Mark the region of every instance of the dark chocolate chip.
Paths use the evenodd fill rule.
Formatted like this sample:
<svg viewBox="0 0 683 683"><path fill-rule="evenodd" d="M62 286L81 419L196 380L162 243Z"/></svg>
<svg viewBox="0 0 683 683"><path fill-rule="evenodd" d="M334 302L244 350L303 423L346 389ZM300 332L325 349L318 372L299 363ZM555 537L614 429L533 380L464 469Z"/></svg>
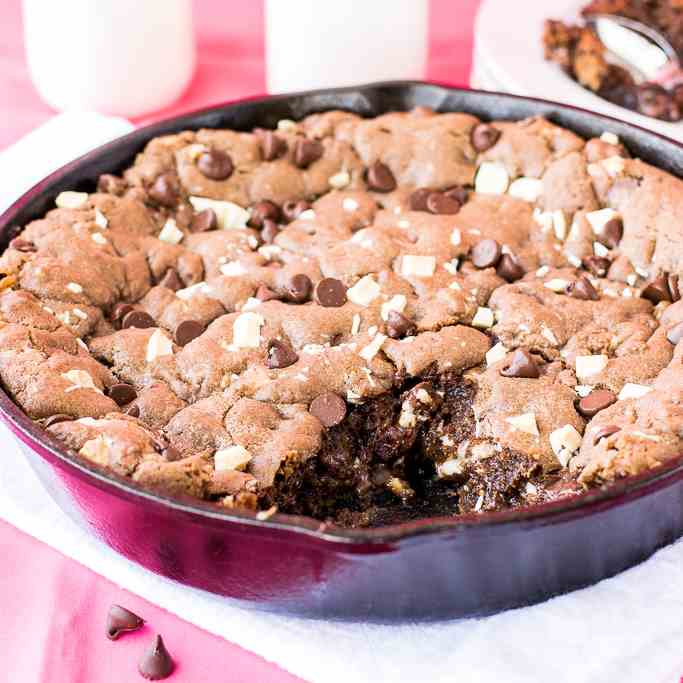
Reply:
<svg viewBox="0 0 683 683"><path fill-rule="evenodd" d="M623 223L621 218L613 218L606 223L598 237L598 241L600 242L609 248L615 248L620 242L623 236Z"/></svg>
<svg viewBox="0 0 683 683"><path fill-rule="evenodd" d="M120 196L124 194L126 189L126 183L123 179L111 174L104 174L99 177L97 187L98 192Z"/></svg>
<svg viewBox="0 0 683 683"><path fill-rule="evenodd" d="M567 288L567 294L574 298L582 300L591 300L596 301L600 299L598 293L590 281L585 277L580 277L579 279L569 284Z"/></svg>
<svg viewBox="0 0 683 683"><path fill-rule="evenodd" d="M678 302L681 298L679 282L679 277L674 274L670 274L667 279L668 286L671 297L672 302Z"/></svg>
<svg viewBox="0 0 683 683"><path fill-rule="evenodd" d="M73 416L65 414L55 414L50 416L44 421L43 426L46 428L58 423L69 421L73 421L75 419Z"/></svg>
<svg viewBox="0 0 683 683"><path fill-rule="evenodd" d="M22 252L26 253L33 252L37 251L37 247L29 241L22 238L14 238L9 244L9 248Z"/></svg>
<svg viewBox="0 0 683 683"><path fill-rule="evenodd" d="M291 200L284 203L282 209L282 213L285 220L289 222L296 220L302 212L312 208L310 203L302 200L298 201Z"/></svg>
<svg viewBox="0 0 683 683"><path fill-rule="evenodd" d="M178 275L177 271L173 268L168 268L165 273L163 277L159 282L159 286L165 287L175 292L184 287L184 286Z"/></svg>
<svg viewBox="0 0 683 683"><path fill-rule="evenodd" d="M457 201L463 206L467 201L469 195L468 190L461 186L455 186L450 188L443 192L444 196L448 197Z"/></svg>
<svg viewBox="0 0 683 683"><path fill-rule="evenodd" d="M500 374L506 377L515 378L539 378L539 368L531 354L525 349L520 348L515 351L511 359L509 364L500 370Z"/></svg>
<svg viewBox="0 0 683 683"><path fill-rule="evenodd" d="M671 344L676 345L683 339L683 322L676 325L667 331L667 339Z"/></svg>
<svg viewBox="0 0 683 683"><path fill-rule="evenodd" d="M193 218L190 228L192 232L203 232L217 229L218 225L217 217L215 211L212 209L208 208L196 214Z"/></svg>
<svg viewBox="0 0 683 683"><path fill-rule="evenodd" d="M127 609L113 603L110 608L107 618L106 629L106 634L109 639L116 640L122 632L134 631L142 627L144 620L134 613Z"/></svg>
<svg viewBox="0 0 683 683"><path fill-rule="evenodd" d="M174 665L172 660L165 646L161 636L157 635L151 646L144 653L138 664L138 670L142 677L149 680L160 680L169 677L173 671Z"/></svg>
<svg viewBox="0 0 683 683"><path fill-rule="evenodd" d="M393 191L397 185L393 174L389 167L378 161L367 169L366 179L369 189L379 192L385 193Z"/></svg>
<svg viewBox="0 0 683 683"><path fill-rule="evenodd" d="M204 176L210 179L219 181L227 179L232 175L234 168L231 157L227 153L216 149L201 153L197 159L197 167Z"/></svg>
<svg viewBox="0 0 683 683"><path fill-rule="evenodd" d="M273 300L277 300L281 297L275 292L266 286L262 285L257 288L256 294L256 298L263 302Z"/></svg>
<svg viewBox="0 0 683 683"><path fill-rule="evenodd" d="M404 337L414 335L417 329L415 323L398 311L390 310L387 316L387 335L393 339L400 339Z"/></svg>
<svg viewBox="0 0 683 683"><path fill-rule="evenodd" d="M323 153L323 144L318 140L302 138L295 141L293 162L299 168L306 168L311 164L320 159Z"/></svg>
<svg viewBox="0 0 683 683"><path fill-rule="evenodd" d="M204 324L195 320L184 320L178 324L175 330L175 337L176 343L180 346L184 346L186 345L201 335L206 329Z"/></svg>
<svg viewBox="0 0 683 683"><path fill-rule="evenodd" d="M162 455L166 461L170 462L174 462L180 460L182 456L178 450L172 446L168 446L162 450Z"/></svg>
<svg viewBox="0 0 683 683"><path fill-rule="evenodd" d="M347 301L346 288L340 280L333 278L324 278L316 285L315 292L315 299L320 306L329 307L340 307Z"/></svg>
<svg viewBox="0 0 683 683"><path fill-rule="evenodd" d="M155 327L155 321L149 314L143 311L134 310L129 312L123 317L121 325L122 329L133 328L142 328L140 329Z"/></svg>
<svg viewBox="0 0 683 683"><path fill-rule="evenodd" d="M277 222L280 218L281 214L280 208L274 203L265 199L264 201L259 202L252 207L249 223L250 227L261 228L266 220Z"/></svg>
<svg viewBox="0 0 683 683"><path fill-rule="evenodd" d="M427 197L427 208L432 214L443 215L450 215L458 213L462 205L457 200L442 193L433 192Z"/></svg>
<svg viewBox="0 0 683 683"><path fill-rule="evenodd" d="M617 396L612 392L608 390L593 390L590 394L579 401L578 412L583 416L587 418L592 418L600 411L608 407L617 401Z"/></svg>
<svg viewBox="0 0 683 683"><path fill-rule="evenodd" d="M267 130L261 134L261 144L262 156L265 161L272 161L284 155L287 150L287 144L286 140L278 136L273 131Z"/></svg>
<svg viewBox="0 0 683 683"><path fill-rule="evenodd" d="M668 283L668 275L662 275L649 282L641 293L641 297L650 301L655 305L661 302L671 302L671 294Z"/></svg>
<svg viewBox="0 0 683 683"><path fill-rule="evenodd" d="M109 388L109 397L115 401L117 405L121 407L133 401L137 398L137 393L134 387L129 384L123 383L117 383Z"/></svg>
<svg viewBox="0 0 683 683"><path fill-rule="evenodd" d="M427 188L417 188L410 196L409 201L410 209L414 211L428 211L427 202L427 198L434 192Z"/></svg>
<svg viewBox="0 0 683 683"><path fill-rule="evenodd" d="M123 318L129 313L135 309L131 304L127 303L119 303L114 306L112 311L111 318L114 323L120 323Z"/></svg>
<svg viewBox="0 0 683 683"><path fill-rule="evenodd" d="M280 231L278 224L274 220L264 220L260 235L261 238L265 244L271 244L274 242L275 238Z"/></svg>
<svg viewBox="0 0 683 683"><path fill-rule="evenodd" d="M497 275L510 283L514 282L520 279L524 276L525 272L524 270L515 257L508 253L502 254L496 270Z"/></svg>
<svg viewBox="0 0 683 683"><path fill-rule="evenodd" d="M473 246L471 250L470 257L473 264L476 268L483 269L496 266L501 258L501 247L499 243L492 239L483 239Z"/></svg>
<svg viewBox="0 0 683 683"><path fill-rule="evenodd" d="M137 418L140 416L140 409L138 405L136 404L131 404L126 411L126 414L132 417Z"/></svg>
<svg viewBox="0 0 683 683"><path fill-rule="evenodd" d="M605 277L611 264L608 258L594 256L590 256L583 259L583 266L592 274L598 277Z"/></svg>
<svg viewBox="0 0 683 683"><path fill-rule="evenodd" d="M309 409L312 414L319 419L324 426L329 428L342 422L347 413L346 403L343 398L333 392L330 392L317 396L312 402Z"/></svg>
<svg viewBox="0 0 683 683"><path fill-rule="evenodd" d="M286 295L288 300L295 303L302 303L308 300L310 297L313 287L311 279L306 274L297 274L291 278L287 286Z"/></svg>
<svg viewBox="0 0 683 683"><path fill-rule="evenodd" d="M489 124L484 123L480 123L473 128L470 136L471 144L477 152L482 152L486 151L495 145L501 135L501 131Z"/></svg>
<svg viewBox="0 0 683 683"><path fill-rule="evenodd" d="M169 208L174 206L178 200L177 182L174 176L170 174L163 174L158 176L148 192L150 198L159 204Z"/></svg>
<svg viewBox="0 0 683 683"><path fill-rule="evenodd" d="M593 437L593 445L597 444L600 440L607 437L620 431L620 427L613 425L608 425L601 428L596 431Z"/></svg>
<svg viewBox="0 0 683 683"><path fill-rule="evenodd" d="M268 368L275 369L280 369L288 367L292 365L298 361L299 357L290 345L278 340L271 340L268 346L266 364Z"/></svg>

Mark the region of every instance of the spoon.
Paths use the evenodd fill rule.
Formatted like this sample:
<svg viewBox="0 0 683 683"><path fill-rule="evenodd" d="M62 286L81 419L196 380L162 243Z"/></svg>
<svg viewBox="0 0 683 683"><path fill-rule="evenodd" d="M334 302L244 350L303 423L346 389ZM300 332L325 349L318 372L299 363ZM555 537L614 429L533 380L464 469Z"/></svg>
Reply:
<svg viewBox="0 0 683 683"><path fill-rule="evenodd" d="M616 15L596 14L585 15L586 22L593 27L600 40L605 46L633 76L636 83L652 82L672 84L683 79L683 72L677 53L665 36L658 31L638 21Z"/></svg>

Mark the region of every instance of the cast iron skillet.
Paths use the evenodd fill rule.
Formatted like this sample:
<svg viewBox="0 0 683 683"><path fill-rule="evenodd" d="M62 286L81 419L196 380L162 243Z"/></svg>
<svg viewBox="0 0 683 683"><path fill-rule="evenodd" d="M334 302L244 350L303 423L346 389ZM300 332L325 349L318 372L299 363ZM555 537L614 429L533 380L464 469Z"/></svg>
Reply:
<svg viewBox="0 0 683 683"><path fill-rule="evenodd" d="M520 510L414 521L372 530L343 530L326 527L311 519L276 514L265 521L250 513L223 510L202 502L173 499L147 491L69 455L0 391L0 414L17 436L29 461L62 509L127 558L172 579L264 609L321 617L391 621L483 615L531 603L599 581L641 561L683 533L683 466L678 462L581 496ZM442 111L468 111L484 119L518 119L539 114L588 138L610 129L626 143L632 154L679 176L683 175L683 146L630 124L568 106L535 99L414 82L395 82L245 100L218 106L148 126L85 155L39 183L0 217L0 249L4 249L20 227L54 207L54 197L62 190L93 190L100 173L122 171L150 138L187 129L274 127L281 118L299 119L312 112L340 108L366 116L423 105Z"/></svg>

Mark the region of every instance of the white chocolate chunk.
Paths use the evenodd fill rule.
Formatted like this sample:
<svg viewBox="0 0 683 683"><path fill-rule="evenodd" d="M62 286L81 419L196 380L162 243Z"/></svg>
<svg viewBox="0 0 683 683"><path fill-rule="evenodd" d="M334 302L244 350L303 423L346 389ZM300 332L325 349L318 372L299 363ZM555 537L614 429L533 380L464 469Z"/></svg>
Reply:
<svg viewBox="0 0 683 683"><path fill-rule="evenodd" d="M484 307L478 307L478 308L472 320L471 325L474 327L481 329L486 329L492 327L494 324L495 320L493 312L490 308Z"/></svg>
<svg viewBox="0 0 683 683"><path fill-rule="evenodd" d="M348 171L340 171L330 177L328 181L330 186L335 189L342 189L346 187L351 181L351 177Z"/></svg>
<svg viewBox="0 0 683 683"><path fill-rule="evenodd" d="M360 315L356 313L353 317L352 321L351 334L355 336L359 332L361 323L361 319Z"/></svg>
<svg viewBox="0 0 683 683"><path fill-rule="evenodd" d="M566 467L573 454L580 448L582 441L582 436L571 424L566 424L550 433L549 438L552 449L562 466Z"/></svg>
<svg viewBox="0 0 683 683"><path fill-rule="evenodd" d="M527 433L535 436L539 436L539 432L537 426L535 414L533 412L529 412L518 415L508 417L504 419L516 430Z"/></svg>
<svg viewBox="0 0 683 683"><path fill-rule="evenodd" d="M512 182L508 190L508 194L513 197L532 203L536 201L543 191L543 184L540 179L525 177L520 177Z"/></svg>
<svg viewBox="0 0 683 683"><path fill-rule="evenodd" d="M604 258L609 256L609 250L606 246L601 243L596 241L593 245L594 254L599 257Z"/></svg>
<svg viewBox="0 0 683 683"><path fill-rule="evenodd" d="M394 296L388 301L381 305L381 318L386 321L388 318L390 311L396 311L401 314L404 311L408 301L404 295L399 294Z"/></svg>
<svg viewBox="0 0 683 683"><path fill-rule="evenodd" d="M380 293L381 287L369 274L362 278L352 287L347 290L347 297L349 301L361 306L368 306Z"/></svg>
<svg viewBox="0 0 683 683"><path fill-rule="evenodd" d="M310 221L315 220L316 216L314 209L307 209L298 214L297 219L302 220Z"/></svg>
<svg viewBox="0 0 683 683"><path fill-rule="evenodd" d="M566 280L559 278L554 278L544 283L545 287L557 293L564 293L570 283Z"/></svg>
<svg viewBox="0 0 683 683"><path fill-rule="evenodd" d="M79 284L74 282L70 282L66 284L66 289L76 294L79 294L83 292L83 287Z"/></svg>
<svg viewBox="0 0 683 683"><path fill-rule="evenodd" d="M499 342L486 352L486 361L488 367L504 359L508 351L508 349L504 346L502 342Z"/></svg>
<svg viewBox="0 0 683 683"><path fill-rule="evenodd" d="M450 243L454 246L458 246L461 244L462 238L461 232L458 228L454 228L451 234L450 239Z"/></svg>
<svg viewBox="0 0 683 683"><path fill-rule="evenodd" d="M613 145L619 145L620 141L618 136L611 132L605 131L600 135L600 140L606 143Z"/></svg>
<svg viewBox="0 0 683 683"><path fill-rule="evenodd" d="M265 321L261 315L253 312L244 312L236 318L233 324L233 344L238 348L258 348L261 342L260 330Z"/></svg>
<svg viewBox="0 0 683 683"><path fill-rule="evenodd" d="M110 444L109 439L104 435L101 434L96 437L85 442L78 454L100 465L105 466L109 464Z"/></svg>
<svg viewBox="0 0 683 683"><path fill-rule="evenodd" d="M200 282L179 290L175 292L176 297L186 301L190 300L195 294L199 293L209 295L211 291L210 286L205 282Z"/></svg>
<svg viewBox="0 0 683 683"><path fill-rule="evenodd" d="M282 119L277 122L277 128L279 131L286 132L295 130L297 126L296 122L290 119Z"/></svg>
<svg viewBox="0 0 683 683"><path fill-rule="evenodd" d="M585 216L596 235L600 235L604 229L605 225L610 221L619 216L618 212L610 208L605 208L585 213Z"/></svg>
<svg viewBox="0 0 683 683"><path fill-rule="evenodd" d="M61 377L69 382L72 385L66 389L66 393L79 389L91 389L101 393L101 391L95 384L90 374L84 370L74 369L61 374Z"/></svg>
<svg viewBox="0 0 683 683"><path fill-rule="evenodd" d="M97 232L91 234L91 239L96 243L102 245L106 245L108 244L107 240L101 233Z"/></svg>
<svg viewBox="0 0 683 683"><path fill-rule="evenodd" d="M100 210L99 208L95 208L95 217L94 221L100 228L104 229L108 229L108 220Z"/></svg>
<svg viewBox="0 0 683 683"><path fill-rule="evenodd" d="M243 275L247 272L243 265L237 261L231 261L220 266L220 271L223 275L231 277L235 277Z"/></svg>
<svg viewBox="0 0 683 683"><path fill-rule="evenodd" d="M555 335L550 328L545 325L541 325L541 334L545 339L549 341L549 343L555 346L559 343Z"/></svg>
<svg viewBox="0 0 683 683"><path fill-rule="evenodd" d="M574 388L575 392L582 398L588 396L592 391L594 387L593 385L576 385Z"/></svg>
<svg viewBox="0 0 683 683"><path fill-rule="evenodd" d="M88 201L88 193L71 191L63 191L55 198L55 203L58 208L67 209L78 209L83 207Z"/></svg>
<svg viewBox="0 0 683 683"><path fill-rule="evenodd" d="M216 472L232 470L244 470L247 464L251 461L252 457L249 451L240 445L233 445L216 451L214 457L214 468Z"/></svg>
<svg viewBox="0 0 683 683"><path fill-rule="evenodd" d="M374 358L379 351L386 340L387 336L378 332L371 342L362 349L358 354L369 363Z"/></svg>
<svg viewBox="0 0 683 683"><path fill-rule="evenodd" d="M477 193L498 194L504 194L508 188L510 178L505 166L499 162L483 162L479 167L475 179L475 190Z"/></svg>
<svg viewBox="0 0 683 683"><path fill-rule="evenodd" d="M543 232L549 232L553 227L553 216L552 212L548 211L541 211L537 206L532 213L533 220L541 227Z"/></svg>
<svg viewBox="0 0 683 683"><path fill-rule="evenodd" d="M241 229L245 228L250 217L250 212L238 205L228 201L222 201L196 196L190 196L189 200L196 212L200 212L208 209L212 209L216 215L218 227L221 229Z"/></svg>
<svg viewBox="0 0 683 683"><path fill-rule="evenodd" d="M146 361L149 363L154 361L159 357L173 354L173 345L171 340L159 329L155 329L148 341L146 352Z"/></svg>
<svg viewBox="0 0 683 683"><path fill-rule="evenodd" d="M608 365L608 357L603 354L598 355L592 355L576 356L576 376L582 383L585 378L590 377L599 373Z"/></svg>
<svg viewBox="0 0 683 683"><path fill-rule="evenodd" d="M638 399L652 391L652 387L626 382L618 396L618 400L633 399Z"/></svg>
<svg viewBox="0 0 683 683"><path fill-rule="evenodd" d="M409 255L404 255L402 259L402 275L405 277L432 277L436 268L436 258L433 256Z"/></svg>
<svg viewBox="0 0 683 683"><path fill-rule="evenodd" d="M359 207L359 203L354 199L350 197L345 197L342 202L342 208L348 212L352 212L356 211Z"/></svg>
<svg viewBox="0 0 683 683"><path fill-rule="evenodd" d="M624 171L625 166L625 162L623 158L617 155L615 155L604 159L600 162L605 170L611 177L615 177Z"/></svg>
<svg viewBox="0 0 683 683"><path fill-rule="evenodd" d="M176 245L180 243L184 236L183 232L178 228L176 222L173 218L168 218L158 236L158 239L169 244Z"/></svg>
<svg viewBox="0 0 683 683"><path fill-rule="evenodd" d="M559 209L552 212L552 222L555 235L558 240L564 241L567 235L567 220L564 212L560 209Z"/></svg>

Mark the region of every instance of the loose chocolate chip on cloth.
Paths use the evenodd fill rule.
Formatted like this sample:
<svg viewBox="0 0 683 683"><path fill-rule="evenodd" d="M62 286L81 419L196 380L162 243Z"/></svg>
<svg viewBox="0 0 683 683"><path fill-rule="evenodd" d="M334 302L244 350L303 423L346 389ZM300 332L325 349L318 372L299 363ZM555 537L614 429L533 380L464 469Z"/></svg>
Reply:
<svg viewBox="0 0 683 683"><path fill-rule="evenodd" d="M161 680L169 677L174 669L174 663L160 635L156 635L154 641L150 646L143 654L138 663L138 669L141 676L148 680Z"/></svg>
<svg viewBox="0 0 683 683"><path fill-rule="evenodd" d="M116 640L124 632L134 631L139 629L144 625L144 620L140 617L126 608L113 604L110 608L108 613L106 627L106 634L109 639Z"/></svg>

